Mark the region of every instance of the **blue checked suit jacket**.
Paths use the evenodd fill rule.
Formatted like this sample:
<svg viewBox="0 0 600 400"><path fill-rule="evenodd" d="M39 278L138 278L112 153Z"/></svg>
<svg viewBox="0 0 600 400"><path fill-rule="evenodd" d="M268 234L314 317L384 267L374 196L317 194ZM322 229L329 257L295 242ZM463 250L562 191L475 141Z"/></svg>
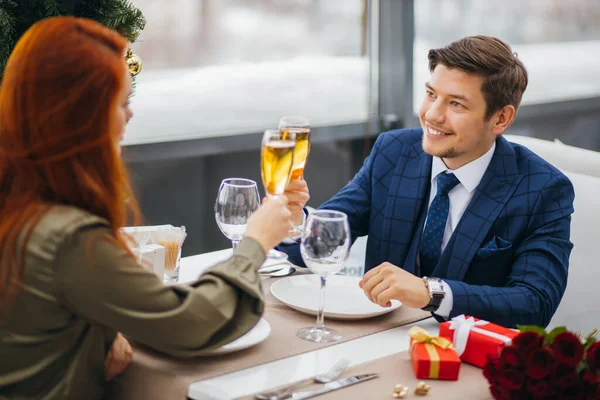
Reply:
<svg viewBox="0 0 600 400"><path fill-rule="evenodd" d="M462 314L470 315L509 327L519 324L547 325L558 306L566 287L569 256L573 246L569 239L574 197L573 186L565 175L523 146L511 143L499 136L492 160L432 274L445 280L453 291L453 306L450 317ZM352 238L368 235L365 265L366 271L386 261L419 276L417 265L418 246L426 216L430 190L432 157L422 150L422 129L402 129L384 133L379 136L371 153L358 173L340 192L319 208L343 211L349 216ZM278 247L288 253L292 262L303 265L297 244Z"/></svg>

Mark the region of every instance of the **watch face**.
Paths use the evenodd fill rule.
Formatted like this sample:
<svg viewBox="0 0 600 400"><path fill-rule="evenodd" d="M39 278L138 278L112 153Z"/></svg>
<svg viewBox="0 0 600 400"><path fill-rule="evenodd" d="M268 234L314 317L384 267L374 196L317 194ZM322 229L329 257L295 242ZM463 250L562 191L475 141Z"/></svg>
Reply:
<svg viewBox="0 0 600 400"><path fill-rule="evenodd" d="M442 281L438 279L429 279L428 282L429 285L432 293L444 293L444 290Z"/></svg>

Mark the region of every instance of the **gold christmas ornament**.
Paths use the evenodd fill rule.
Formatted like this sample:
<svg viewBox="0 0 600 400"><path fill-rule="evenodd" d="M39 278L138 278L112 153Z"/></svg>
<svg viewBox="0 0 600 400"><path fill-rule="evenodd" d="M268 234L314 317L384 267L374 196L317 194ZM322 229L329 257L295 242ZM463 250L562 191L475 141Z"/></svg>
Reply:
<svg viewBox="0 0 600 400"><path fill-rule="evenodd" d="M393 398L404 398L408 393L409 388L406 386L401 385L403 384L399 384L395 385L392 395Z"/></svg>
<svg viewBox="0 0 600 400"><path fill-rule="evenodd" d="M132 50L130 49L129 48L125 57L126 63L129 71L132 76L136 76L137 75L141 72L142 68L142 61L137 55L133 54Z"/></svg>
<svg viewBox="0 0 600 400"><path fill-rule="evenodd" d="M427 384L423 381L420 381L415 389L415 394L420 396L424 396L427 395L431 387L431 386Z"/></svg>

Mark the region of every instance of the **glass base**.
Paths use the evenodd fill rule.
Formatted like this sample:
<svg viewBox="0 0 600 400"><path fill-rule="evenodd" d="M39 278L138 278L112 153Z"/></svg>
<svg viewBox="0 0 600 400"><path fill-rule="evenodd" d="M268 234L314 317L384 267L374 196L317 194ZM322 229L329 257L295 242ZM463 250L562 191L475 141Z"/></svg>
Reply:
<svg viewBox="0 0 600 400"><path fill-rule="evenodd" d="M298 330L296 336L304 340L305 340L317 343L326 343L338 341L343 337L335 331L324 326L322 327L309 327Z"/></svg>
<svg viewBox="0 0 600 400"><path fill-rule="evenodd" d="M289 256L285 253L274 249L271 249L267 254L267 258L277 260L286 260L288 257Z"/></svg>
<svg viewBox="0 0 600 400"><path fill-rule="evenodd" d="M166 284L173 284L178 282L179 278L179 271L165 271L164 276L163 283Z"/></svg>
<svg viewBox="0 0 600 400"><path fill-rule="evenodd" d="M293 239L291 240L296 240L300 239L304 229L304 227L301 223L301 225L297 225L295 223L293 227L288 233L288 238Z"/></svg>

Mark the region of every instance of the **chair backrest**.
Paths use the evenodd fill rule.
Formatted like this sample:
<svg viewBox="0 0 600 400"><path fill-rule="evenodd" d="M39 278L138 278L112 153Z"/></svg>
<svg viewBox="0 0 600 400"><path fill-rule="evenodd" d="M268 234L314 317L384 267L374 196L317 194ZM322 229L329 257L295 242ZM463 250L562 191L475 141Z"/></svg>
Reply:
<svg viewBox="0 0 600 400"><path fill-rule="evenodd" d="M600 177L600 152L594 151L572 146L566 145L559 141L555 140L554 142L530 137L514 135L503 135L507 140L511 142L523 145L562 171L569 171L577 173Z"/></svg>
<svg viewBox="0 0 600 400"><path fill-rule="evenodd" d="M600 281L599 243L600 235L600 213L598 207L600 196L600 177L590 176L567 171L564 171L574 185L575 195L574 210L571 226L571 240L574 244L570 259L569 268L568 285L564 296L557 310L550 323L549 327L566 325L569 330L587 333L596 328L600 328L600 290L596 287Z"/></svg>

